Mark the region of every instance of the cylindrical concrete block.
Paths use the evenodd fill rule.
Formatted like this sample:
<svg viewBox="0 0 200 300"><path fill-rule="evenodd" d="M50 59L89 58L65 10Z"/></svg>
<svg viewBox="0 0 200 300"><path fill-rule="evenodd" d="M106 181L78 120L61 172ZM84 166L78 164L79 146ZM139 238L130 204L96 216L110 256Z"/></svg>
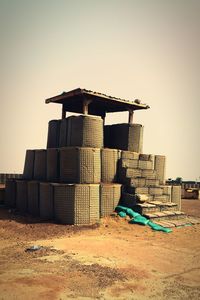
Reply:
<svg viewBox="0 0 200 300"><path fill-rule="evenodd" d="M59 181L60 173L59 169L60 169L59 151L59 149L55 148L51 148L47 149L47 180L53 182L57 182Z"/></svg>
<svg viewBox="0 0 200 300"><path fill-rule="evenodd" d="M74 183L99 183L101 180L101 166L100 153L100 149L94 148L88 148L69 147L65 148L60 148L60 178L61 182Z"/></svg>
<svg viewBox="0 0 200 300"><path fill-rule="evenodd" d="M51 183L40 183L40 200L39 204L40 210L40 217L45 220L52 220L54 217L54 210L53 187Z"/></svg>
<svg viewBox="0 0 200 300"><path fill-rule="evenodd" d="M47 148L55 148L59 147L59 142L60 130L60 126L61 120L50 120L48 124L48 131L47 144Z"/></svg>
<svg viewBox="0 0 200 300"><path fill-rule="evenodd" d="M27 209L28 213L34 216L39 216L39 182L35 181L29 181L28 184L28 200Z"/></svg>
<svg viewBox="0 0 200 300"><path fill-rule="evenodd" d="M53 184L54 188L54 206L55 218L58 223L66 224L83 225L87 225L95 223L99 220L99 184Z"/></svg>
<svg viewBox="0 0 200 300"><path fill-rule="evenodd" d="M128 146L128 148L127 150L136 152L141 153L143 152L143 131L144 127L140 124L129 124L130 128L129 126Z"/></svg>
<svg viewBox="0 0 200 300"><path fill-rule="evenodd" d="M109 183L116 182L117 180L117 176L118 164L120 157L120 150L103 148L101 151L101 181L105 183Z"/></svg>
<svg viewBox="0 0 200 300"><path fill-rule="evenodd" d="M27 212L28 196L28 186L27 181L21 180L17 180L16 183L16 207L18 211L22 213L26 213Z"/></svg>
<svg viewBox="0 0 200 300"><path fill-rule="evenodd" d="M104 137L105 147L118 149L141 153L142 152L143 144L143 126L139 124L116 124L114 125L108 125L104 127Z"/></svg>
<svg viewBox="0 0 200 300"><path fill-rule="evenodd" d="M23 174L23 179L30 180L32 180L34 175L34 170L35 154L35 150L26 150L25 160Z"/></svg>
<svg viewBox="0 0 200 300"><path fill-rule="evenodd" d="M154 168L156 172L157 175L157 179L159 179L160 184L165 184L165 171L166 157L161 155L155 155L155 161Z"/></svg>
<svg viewBox="0 0 200 300"><path fill-rule="evenodd" d="M86 115L82 115L80 116L72 116L68 118L68 131L67 142L67 146L89 147L96 148L102 148L103 146L103 122L102 118L94 116Z"/></svg>
<svg viewBox="0 0 200 300"><path fill-rule="evenodd" d="M181 186L179 185L177 186L172 186L171 196L171 200L172 202L177 204L178 205L178 209L181 210Z"/></svg>
<svg viewBox="0 0 200 300"><path fill-rule="evenodd" d="M115 209L115 208L119 203L121 196L121 185L119 184L101 184L100 187L100 216L102 217L109 216Z"/></svg>
<svg viewBox="0 0 200 300"><path fill-rule="evenodd" d="M34 180L46 180L46 174L47 170L46 165L47 165L46 152L48 151L44 150L35 150L35 154L34 169Z"/></svg>
<svg viewBox="0 0 200 300"><path fill-rule="evenodd" d="M5 205L8 207L15 208L16 206L16 180L14 179L7 179L5 189Z"/></svg>
<svg viewBox="0 0 200 300"><path fill-rule="evenodd" d="M69 118L65 118L61 120L60 127L59 145L59 147L66 147L68 144L67 137L68 139L68 122Z"/></svg>

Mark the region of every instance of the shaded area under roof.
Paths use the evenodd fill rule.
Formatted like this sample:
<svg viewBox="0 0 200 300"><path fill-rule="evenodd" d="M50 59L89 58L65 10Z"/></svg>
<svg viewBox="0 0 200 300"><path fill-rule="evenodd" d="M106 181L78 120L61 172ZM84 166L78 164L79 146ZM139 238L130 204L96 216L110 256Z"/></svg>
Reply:
<svg viewBox="0 0 200 300"><path fill-rule="evenodd" d="M148 105L135 102L114 97L84 89L79 88L68 92L63 92L62 94L46 99L45 103L58 103L63 105L63 111L66 111L78 113L83 113L83 107L85 104L88 105L88 113L94 115L105 116L106 112L134 111L135 110L148 109L149 107Z"/></svg>

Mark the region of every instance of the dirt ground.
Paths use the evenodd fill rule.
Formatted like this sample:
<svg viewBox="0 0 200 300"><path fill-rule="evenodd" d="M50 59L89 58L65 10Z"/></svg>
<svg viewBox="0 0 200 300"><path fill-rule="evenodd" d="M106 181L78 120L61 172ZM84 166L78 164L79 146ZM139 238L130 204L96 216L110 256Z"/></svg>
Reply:
<svg viewBox="0 0 200 300"><path fill-rule="evenodd" d="M200 299L200 225L196 225L178 228L174 228L172 233L166 233L153 231L149 227L129 224L127 219L121 219L117 217L102 219L100 223L91 227L82 227L58 225L51 223L43 223L39 220L16 215L0 207L0 299L12 300L35 299L126 299L142 300L147 299L170 299L193 300ZM200 217L200 200L183 200L182 210L193 216ZM34 245L41 245L41 249L37 251L26 251L27 248Z"/></svg>

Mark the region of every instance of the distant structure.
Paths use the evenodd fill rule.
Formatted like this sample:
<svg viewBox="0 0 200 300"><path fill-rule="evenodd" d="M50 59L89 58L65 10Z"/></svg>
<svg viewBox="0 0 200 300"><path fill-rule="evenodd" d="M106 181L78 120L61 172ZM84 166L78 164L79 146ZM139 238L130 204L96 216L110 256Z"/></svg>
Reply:
<svg viewBox="0 0 200 300"><path fill-rule="evenodd" d="M180 180L180 178L179 177L177 181L177 179L173 180L174 179L169 179L165 182L169 185L181 185L181 195L182 199L200 199L200 182L194 181L186 181Z"/></svg>

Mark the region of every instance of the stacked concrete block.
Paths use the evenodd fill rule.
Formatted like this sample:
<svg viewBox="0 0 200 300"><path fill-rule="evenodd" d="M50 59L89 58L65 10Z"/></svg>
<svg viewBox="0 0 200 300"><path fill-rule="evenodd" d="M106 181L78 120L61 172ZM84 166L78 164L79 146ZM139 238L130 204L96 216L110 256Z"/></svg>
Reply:
<svg viewBox="0 0 200 300"><path fill-rule="evenodd" d="M104 148L105 149L101 149L101 181L105 183L110 183L117 182L118 177L117 174L119 161L121 156L121 152L120 150Z"/></svg>
<svg viewBox="0 0 200 300"><path fill-rule="evenodd" d="M168 195L168 198L171 203L172 198L171 200L172 188L172 186L169 186L165 185L161 187L163 188L163 194L166 195Z"/></svg>
<svg viewBox="0 0 200 300"><path fill-rule="evenodd" d="M150 187L149 190L149 194L152 195L157 195L158 196L163 195L163 189L160 187Z"/></svg>
<svg viewBox="0 0 200 300"><path fill-rule="evenodd" d="M170 196L166 194L161 194L163 195L154 195L153 198L154 201L162 201L160 202L164 203L168 202L166 203L170 202Z"/></svg>
<svg viewBox="0 0 200 300"><path fill-rule="evenodd" d="M47 181L54 182L59 182L60 178L60 164L59 149L57 148L51 148L47 149L47 158L46 156L47 162Z"/></svg>
<svg viewBox="0 0 200 300"><path fill-rule="evenodd" d="M115 207L119 204L121 196L121 185L119 184L108 184L102 183L100 186L100 217L102 217L109 216L115 209Z"/></svg>
<svg viewBox="0 0 200 300"><path fill-rule="evenodd" d="M141 177L143 177L147 179L157 179L157 175L155 170L143 169L141 172Z"/></svg>
<svg viewBox="0 0 200 300"><path fill-rule="evenodd" d="M71 147L67 147L65 148L61 148L60 153L60 178L61 182L72 183L100 183L101 179L101 172L100 153L100 149L95 148Z"/></svg>
<svg viewBox="0 0 200 300"><path fill-rule="evenodd" d="M139 187L135 188L135 193L138 194L148 194L149 193L149 189L146 187Z"/></svg>
<svg viewBox="0 0 200 300"><path fill-rule="evenodd" d="M154 162L150 161L139 160L138 163L138 168L144 170L152 170L153 168L153 163Z"/></svg>
<svg viewBox="0 0 200 300"><path fill-rule="evenodd" d="M50 220L54 219L54 194L53 187L51 183L40 183L40 199L39 203L40 217L44 220Z"/></svg>
<svg viewBox="0 0 200 300"><path fill-rule="evenodd" d="M143 143L143 126L139 124L117 124L115 125L108 125L104 127L104 139L105 147L132 151L140 153L142 153Z"/></svg>
<svg viewBox="0 0 200 300"><path fill-rule="evenodd" d="M86 225L96 223L99 219L99 184L54 184L54 206L55 218L57 222L64 224Z"/></svg>
<svg viewBox="0 0 200 300"><path fill-rule="evenodd" d="M145 193L147 194L141 194L143 193L139 194L140 193L136 194L138 198L138 201L141 202L149 202L153 200L153 196L149 194Z"/></svg>
<svg viewBox="0 0 200 300"><path fill-rule="evenodd" d="M127 178L127 179L126 183L128 187L132 187L134 188L141 187L145 187L146 185L146 179L141 177L139 178Z"/></svg>
<svg viewBox="0 0 200 300"><path fill-rule="evenodd" d="M120 171L120 182L125 183L126 183L128 178L136 178L141 177L142 171L139 169L123 168Z"/></svg>
<svg viewBox="0 0 200 300"><path fill-rule="evenodd" d="M139 160L133 159L122 159L120 162L120 168L130 168L137 169L139 164Z"/></svg>
<svg viewBox="0 0 200 300"><path fill-rule="evenodd" d="M22 212L28 212L35 216L40 215L43 220L54 219L58 222L64 224L88 225L97 222L102 217L110 215L118 204L137 209L137 204L145 203L138 209L147 213L154 212L158 215L147 216L154 218L172 215L172 210L180 206L180 194L177 186L171 189L165 185L165 156L148 154L143 154L143 126L139 124L120 124L103 126L103 120L99 117L87 115L73 116L60 120L51 120L48 127L47 150L27 150L26 155L23 178L30 181L16 181L16 205L18 210ZM15 205L15 200L12 196L14 185L8 183L8 203L10 207ZM125 184L121 193L121 184Z"/></svg>
<svg viewBox="0 0 200 300"><path fill-rule="evenodd" d="M61 120L51 120L50 122L49 120L48 129L47 144L47 148L55 148L59 147L59 142L60 128Z"/></svg>
<svg viewBox="0 0 200 300"><path fill-rule="evenodd" d="M139 153L131 151L121 151L121 157L122 159L135 160L139 160Z"/></svg>
<svg viewBox="0 0 200 300"><path fill-rule="evenodd" d="M174 188L174 197L175 201L172 202L172 196L171 187L163 185L165 181L165 157L158 155L136 153L129 151L122 151L121 156L119 172L121 181L124 185L124 189L120 203L122 205L129 207L136 211L140 211L145 216L153 220L157 220L182 218L185 217L183 213L177 211L180 207L178 198L180 200L178 189Z"/></svg>
<svg viewBox="0 0 200 300"><path fill-rule="evenodd" d="M160 184L163 185L165 184L165 169L166 157L161 155L155 155L155 163L154 167L157 175L157 179L159 179Z"/></svg>
<svg viewBox="0 0 200 300"><path fill-rule="evenodd" d="M39 182L35 181L29 181L28 184L27 190L28 196L27 201L28 199L27 205L27 209L28 213L34 216L39 216Z"/></svg>
<svg viewBox="0 0 200 300"><path fill-rule="evenodd" d="M17 180L16 183L16 206L17 210L21 213L25 213L27 212L28 202L28 182L24 180Z"/></svg>
<svg viewBox="0 0 200 300"><path fill-rule="evenodd" d="M35 150L34 170L34 174L33 178L34 180L38 180L45 181L46 179L46 168L47 170L46 163L46 157L47 151L42 149L40 150Z"/></svg>
<svg viewBox="0 0 200 300"><path fill-rule="evenodd" d="M141 153L143 154L139 154L139 160L148 161L152 161L153 163L155 158L154 155L150 154L145 154Z"/></svg>
<svg viewBox="0 0 200 300"><path fill-rule="evenodd" d="M155 187L159 186L159 180L155 179L150 179L146 178L145 181L145 185L149 187L152 187L150 186Z"/></svg>
<svg viewBox="0 0 200 300"><path fill-rule="evenodd" d="M146 184L145 180L148 179L156 179L156 173L154 169L153 170L154 164L154 157L151 155L144 154L142 155L138 153L127 151L122 151L121 159L119 165L119 178L121 182L127 185L130 184L130 177L132 181L132 184L135 183L135 187L140 186L145 186Z"/></svg>
<svg viewBox="0 0 200 300"><path fill-rule="evenodd" d="M32 180L34 175L34 170L35 154L35 150L26 150L26 153L24 166L23 175L22 174L23 179L30 180Z"/></svg>

